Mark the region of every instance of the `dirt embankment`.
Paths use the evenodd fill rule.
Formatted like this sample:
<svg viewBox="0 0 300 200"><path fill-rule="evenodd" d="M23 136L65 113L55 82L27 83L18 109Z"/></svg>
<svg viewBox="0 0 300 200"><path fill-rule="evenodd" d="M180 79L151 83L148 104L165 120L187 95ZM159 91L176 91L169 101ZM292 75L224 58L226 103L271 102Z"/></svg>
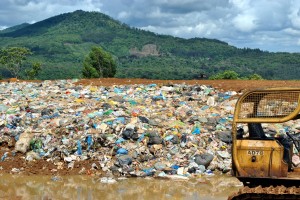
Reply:
<svg viewBox="0 0 300 200"><path fill-rule="evenodd" d="M181 84L185 84L192 85L196 84L205 85L210 85L218 89L226 91L227 90L231 90L239 92L241 91L254 89L258 88L277 87L300 87L300 81L279 80L273 81L275 80L161 80L139 79L128 79L106 78L102 78L100 79L83 79L77 82L80 84L84 85L105 86L119 85L142 84L152 84L152 83L164 85Z"/></svg>

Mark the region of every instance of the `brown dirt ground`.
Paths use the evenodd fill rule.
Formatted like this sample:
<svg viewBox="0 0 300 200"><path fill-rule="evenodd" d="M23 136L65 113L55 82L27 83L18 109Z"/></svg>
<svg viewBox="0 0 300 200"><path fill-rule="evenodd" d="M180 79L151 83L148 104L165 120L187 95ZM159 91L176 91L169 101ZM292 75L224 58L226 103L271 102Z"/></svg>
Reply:
<svg viewBox="0 0 300 200"><path fill-rule="evenodd" d="M150 84L154 83L160 85L184 84L191 85L197 84L204 85L210 85L220 90L226 90L224 91L233 90L238 92L242 91L260 88L275 87L300 87L300 81L280 80L272 81L274 80L160 80L138 79L128 79L106 78L102 78L100 79L83 79L77 82L77 84L87 85L102 86L122 85L139 84Z"/></svg>
<svg viewBox="0 0 300 200"><path fill-rule="evenodd" d="M239 92L253 89L271 87L296 87L300 88L300 81L291 81L281 80L277 81L261 80L252 81L246 80L178 80L158 80L136 79L128 79L106 78L99 79L84 79L77 82L77 84L87 85L102 86L122 85L139 84L150 84L154 83L160 85L185 84L191 85L195 84L206 85L210 85L220 90L226 91L231 90ZM24 159L25 155L18 153L13 156L12 151L14 148L14 142L11 143L13 144L9 146L5 143L0 144L0 159L6 151L8 154L8 158L3 161L0 160L0 173L15 173L11 171L14 168L21 169L22 174L29 175L70 175L83 174L79 172L84 168L87 169L82 173L89 175L101 174L102 172L98 170L90 170L92 163L99 163L96 161L91 159L80 162L75 162L74 169L68 169L66 163L63 163L62 167L59 167L52 162L44 159L29 162ZM15 81L22 81L20 80L8 80L12 82Z"/></svg>

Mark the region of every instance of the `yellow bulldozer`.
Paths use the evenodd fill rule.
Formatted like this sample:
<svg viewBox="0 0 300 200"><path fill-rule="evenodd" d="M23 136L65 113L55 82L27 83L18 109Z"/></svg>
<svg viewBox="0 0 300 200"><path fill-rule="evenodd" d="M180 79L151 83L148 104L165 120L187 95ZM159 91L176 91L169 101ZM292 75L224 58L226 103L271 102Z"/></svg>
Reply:
<svg viewBox="0 0 300 200"><path fill-rule="evenodd" d="M294 162L293 156L299 156L300 148L300 139L298 131L294 128L296 123L300 123L300 88L273 88L271 89L261 89L246 92L240 96L236 104L232 127L232 174L243 183L244 187L238 192L228 197L229 200L267 199L300 199L300 165Z"/></svg>

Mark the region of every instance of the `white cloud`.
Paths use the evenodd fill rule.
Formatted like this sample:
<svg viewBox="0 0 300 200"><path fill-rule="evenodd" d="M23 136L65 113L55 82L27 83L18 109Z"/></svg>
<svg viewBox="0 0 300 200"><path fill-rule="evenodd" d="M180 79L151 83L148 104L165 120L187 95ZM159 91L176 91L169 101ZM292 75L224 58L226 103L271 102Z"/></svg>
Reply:
<svg viewBox="0 0 300 200"><path fill-rule="evenodd" d="M0 30L3 30L9 27L5 26L0 26Z"/></svg>
<svg viewBox="0 0 300 200"><path fill-rule="evenodd" d="M288 35L300 37L300 30L298 30L291 28L286 28L288 29L284 29L283 32L284 33L288 34Z"/></svg>
<svg viewBox="0 0 300 200"><path fill-rule="evenodd" d="M60 14L77 10L96 11L100 11L116 19L133 27L141 28L163 34L168 34L184 38L199 37L213 38L223 40L235 46L242 47L260 48L271 51L290 48L290 51L300 51L297 44L299 36L300 26L300 1L298 0L201 0L92 0L0 0L0 27L8 27L26 22L36 22Z"/></svg>
<svg viewBox="0 0 300 200"><path fill-rule="evenodd" d="M233 24L235 28L236 27L239 31L246 32L251 32L257 28L256 20L257 22L257 20L255 16L247 15L242 15L238 14L233 20Z"/></svg>
<svg viewBox="0 0 300 200"><path fill-rule="evenodd" d="M102 4L97 1L91 0L32 0L1 0L0 5L0 26L12 26L20 24L26 22L40 21L56 15L81 9L81 10L92 11L100 11Z"/></svg>
<svg viewBox="0 0 300 200"><path fill-rule="evenodd" d="M230 3L236 8L240 10L245 10L250 8L250 0L229 0L229 4Z"/></svg>
<svg viewBox="0 0 300 200"><path fill-rule="evenodd" d="M293 27L297 29L300 29L300 8L298 7L297 9L293 9L290 15L289 16L290 19Z"/></svg>
<svg viewBox="0 0 300 200"><path fill-rule="evenodd" d="M117 17L119 19L125 19L129 17L130 15L131 14L125 11L123 11L119 13Z"/></svg>

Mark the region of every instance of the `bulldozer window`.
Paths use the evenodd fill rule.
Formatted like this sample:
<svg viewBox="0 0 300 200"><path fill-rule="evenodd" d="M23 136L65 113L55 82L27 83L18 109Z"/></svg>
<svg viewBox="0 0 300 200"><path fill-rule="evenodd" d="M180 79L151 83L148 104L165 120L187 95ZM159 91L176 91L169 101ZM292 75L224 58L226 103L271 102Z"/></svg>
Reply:
<svg viewBox="0 0 300 200"><path fill-rule="evenodd" d="M263 139L267 138L267 137L264 132L262 127L261 123L248 123L249 134L249 138L254 138Z"/></svg>

